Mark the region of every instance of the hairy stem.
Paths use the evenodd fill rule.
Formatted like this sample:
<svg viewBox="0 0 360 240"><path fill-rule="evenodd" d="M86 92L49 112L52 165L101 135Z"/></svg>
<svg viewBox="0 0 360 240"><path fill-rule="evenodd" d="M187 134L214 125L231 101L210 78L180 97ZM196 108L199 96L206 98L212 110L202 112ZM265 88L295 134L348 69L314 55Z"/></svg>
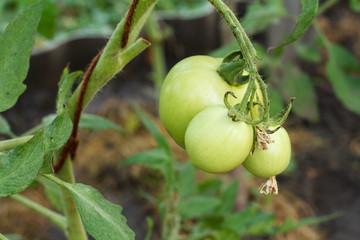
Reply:
<svg viewBox="0 0 360 240"><path fill-rule="evenodd" d="M65 232L68 239L71 240L87 240L88 238L84 227L82 223L81 218L78 212L74 201L70 192L66 188L61 188L62 201L64 209L64 213L67 220L67 227ZM69 183L75 183L75 178L71 159L68 157L65 162L62 168L58 173L58 176L60 179ZM45 177L49 178L47 175Z"/></svg>
<svg viewBox="0 0 360 240"><path fill-rule="evenodd" d="M266 86L258 72L258 70L254 62L256 57L256 51L244 30L234 14L221 0L208 0L216 9L220 14L223 18L229 27L233 34L239 45L240 50L246 62L249 72L250 76L253 75L258 83L259 84L263 99L265 110L265 112L269 112L268 109L269 107L268 102L268 96Z"/></svg>
<svg viewBox="0 0 360 240"><path fill-rule="evenodd" d="M31 200L23 196L18 194L15 194L10 196L12 199L24 205L42 215L51 221L59 227L60 229L65 230L67 225L65 217Z"/></svg>

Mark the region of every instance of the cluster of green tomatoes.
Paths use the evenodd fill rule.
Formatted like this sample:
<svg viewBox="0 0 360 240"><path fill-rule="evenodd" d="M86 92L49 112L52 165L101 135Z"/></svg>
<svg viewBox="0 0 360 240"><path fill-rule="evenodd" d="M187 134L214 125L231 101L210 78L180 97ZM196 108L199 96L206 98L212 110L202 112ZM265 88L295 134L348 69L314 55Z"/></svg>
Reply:
<svg viewBox="0 0 360 240"><path fill-rule="evenodd" d="M291 155L291 146L289 137L284 127L274 126L264 130L257 126L248 124L244 121L237 121L232 118L228 108L224 102L224 97L229 93L237 97L225 98L227 103L234 105L242 100L247 88L247 84L233 86L228 84L217 72L223 59L206 56L194 56L185 59L176 64L169 72L163 84L160 95L159 112L161 120L165 128L178 145L186 149L191 163L198 168L210 173L222 173L230 171L242 164L252 174L259 177L266 178L278 175L286 169L290 161Z"/></svg>

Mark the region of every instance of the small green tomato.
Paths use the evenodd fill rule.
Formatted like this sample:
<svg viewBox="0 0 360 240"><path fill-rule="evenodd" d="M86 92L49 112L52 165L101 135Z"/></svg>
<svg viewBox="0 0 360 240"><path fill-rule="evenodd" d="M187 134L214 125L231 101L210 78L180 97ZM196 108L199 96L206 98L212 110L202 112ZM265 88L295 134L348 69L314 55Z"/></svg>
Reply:
<svg viewBox="0 0 360 240"><path fill-rule="evenodd" d="M246 158L251 150L253 139L253 131L251 126L243 122L234 122L228 115L228 109L222 105L216 105L207 108L195 116L191 121L185 133L185 146L191 163L195 166L207 172L214 173L221 173L229 171L240 165Z"/></svg>
<svg viewBox="0 0 360 240"><path fill-rule="evenodd" d="M256 148L253 154L248 156L244 162L243 165L248 171L254 175L259 177L266 178L278 175L286 169L289 164L291 157L291 146L290 139L285 129L282 127L274 133L270 134L270 138L274 142L267 144L267 150Z"/></svg>

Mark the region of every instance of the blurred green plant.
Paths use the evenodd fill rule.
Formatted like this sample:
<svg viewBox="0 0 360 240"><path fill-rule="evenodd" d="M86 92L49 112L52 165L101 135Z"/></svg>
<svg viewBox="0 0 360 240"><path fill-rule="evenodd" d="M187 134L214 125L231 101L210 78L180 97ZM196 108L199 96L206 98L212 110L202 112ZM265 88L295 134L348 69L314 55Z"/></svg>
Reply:
<svg viewBox="0 0 360 240"><path fill-rule="evenodd" d="M149 201L157 205L161 215L161 224L162 228L161 239L167 240L184 239L194 240L207 239L221 240L225 239L230 240L237 240L247 236L268 236L276 234L288 232L306 225L315 224L332 219L338 216L338 213L320 217L306 218L295 223L290 217L280 224L275 224L275 214L265 212L254 202L250 204L247 208L241 211L235 211L235 202L237 194L238 185L238 181L234 180L229 183L225 183L221 178L211 178L199 183L196 179L197 170L189 161L182 163L176 161L175 157L166 138L158 128L142 110L139 106L133 105L142 123L156 140L157 144L157 148L136 154L122 161L118 166L122 167L133 164L140 164L146 167L160 171L164 177L164 191L157 196L153 196L144 192L143 196Z"/></svg>
<svg viewBox="0 0 360 240"><path fill-rule="evenodd" d="M37 29L38 34L49 40L59 37L63 38L77 34L103 34L110 35L113 29L116 25L119 19L124 15L131 0L47 0L45 4L41 19ZM9 19L13 18L24 8L36 2L36 0L2 0L0 3L0 34L4 31ZM184 1L180 0L162 0L157 4L156 9L160 11L166 11L176 13L186 13L190 10L197 10L202 9L204 5L208 4L206 0L188 0Z"/></svg>
<svg viewBox="0 0 360 240"><path fill-rule="evenodd" d="M56 37L63 37L76 34L78 32L85 34L105 34L110 35L119 18L121 18L125 13L130 2L130 0L64 0L47 0L45 4L40 23L37 30L39 34L47 39L52 39ZM9 20L16 16L20 11L31 4L38 2L35 0L2 0L0 3L0 34L3 32Z"/></svg>

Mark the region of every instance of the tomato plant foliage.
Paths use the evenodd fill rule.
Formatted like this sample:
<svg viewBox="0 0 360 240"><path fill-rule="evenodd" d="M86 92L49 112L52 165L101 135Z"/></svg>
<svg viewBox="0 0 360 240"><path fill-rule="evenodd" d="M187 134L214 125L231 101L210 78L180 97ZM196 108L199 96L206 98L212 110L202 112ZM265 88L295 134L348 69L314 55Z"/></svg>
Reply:
<svg viewBox="0 0 360 240"><path fill-rule="evenodd" d="M25 205L42 214L55 223L62 222L61 227L69 239L88 239L85 230L97 239L134 239L134 233L128 226L125 218L122 214L122 207L105 200L97 190L89 186L75 183L71 162L67 163L67 167L55 175L51 163L59 161L61 156L65 153L64 161L70 161L70 154L67 150L69 145L76 144L76 134L74 130L77 125L84 128L97 130L114 129L123 134L122 128L115 124L99 116L87 114L80 117L82 109L90 101L91 97L87 96L87 102L83 104L82 108L71 106L70 101L84 96L73 91L75 81L83 73L79 72L70 73L66 67L59 82L59 89L56 101L57 113L44 117L42 123L25 133L23 137L18 137L11 131L11 127L1 115L0 122L0 133L14 138L0 142L0 197L10 196L15 200L20 199ZM45 2L40 0L39 2L28 6L7 28L0 39L0 85L0 112L5 111L14 105L20 95L25 89L24 81L29 67L29 59L34 43L36 29L40 19ZM150 44L142 39L136 40L138 34L155 4L155 0L136 1L129 10L137 13L128 15L132 24L131 29L127 29L128 36L124 36L124 20L114 32L114 38L118 39L115 44L110 41L110 46L104 52L105 57L102 61L109 61L107 51L116 52L118 61L112 61L111 66L100 66L96 77L102 80L100 85L91 86L85 91L90 91L93 95L134 57L146 48ZM66 217L40 205L18 194L35 181L44 185L46 194L57 209L64 213ZM123 50L131 45L131 52ZM80 121L74 121L77 115ZM64 223L67 217L68 224ZM75 155L73 149L71 155Z"/></svg>
<svg viewBox="0 0 360 240"><path fill-rule="evenodd" d="M242 164L255 176L270 177L280 173L288 166L291 153L290 139L283 127L270 134L273 141L257 142L256 126L262 127L261 131L268 134L270 124L275 118L269 118L269 112L266 89L254 74L253 60L258 56L249 39L244 37L249 54L242 49L238 60L241 64L241 83L230 84L221 77L218 70L223 59L206 56L195 56L184 59L174 66L167 76L161 89L159 106L160 118L165 128L179 145L187 150L191 163L178 163L166 137L139 107L134 106L139 118L157 142L157 148L133 155L119 165L140 164L160 171L165 180L165 188L154 201L157 205L163 226L162 239L177 239L184 232L188 233L189 239L239 239L245 236L264 236L288 231L300 226L329 219L328 217L308 219L295 223L290 219L277 226L274 214L265 213L257 206L250 206L242 211L234 211L238 186L237 180L226 184L218 178L197 183L195 166L210 173L221 173L229 171ZM124 130L116 124L100 116L81 113L97 92L131 60L149 46L149 42L138 37L157 0L134 0L127 13L119 24L102 52L94 59L79 86L73 91L76 81L83 73L79 71L71 73L65 68L61 77L56 102L56 113L43 117L43 122L18 138L4 117L0 116L0 133L13 139L0 141L0 197L13 197L28 187L35 181L43 185L46 195L59 213L49 210L39 212L38 204L26 199L28 206L56 223L61 218L64 231L71 240L87 240L87 233L97 239L134 239L135 235L122 212L122 207L107 200L93 187L75 182L71 158L75 158L78 141L77 128L97 130L113 129L123 134ZM30 5L11 22L0 38L0 113L14 106L26 87L23 83L28 71L30 55L34 44L36 29L50 39L53 35L54 21L46 21L58 14L52 2L40 1ZM324 42L330 54L326 69L332 83L336 88L336 93L349 109L358 112L358 105L351 104L350 96L356 98L359 88L349 89L349 84L359 85L349 71L357 71L356 61L343 48ZM258 31L274 22L270 15L286 16L286 12L279 0L265 2L269 12L264 11L262 2L258 1L251 7L244 21ZM302 10L294 30L278 48L282 48L298 39L311 24L316 15L318 1L301 0ZM306 99L305 92L310 94L310 100L316 102L313 86L306 74L294 74L298 69L290 69L287 73L291 76L287 82L290 93L298 92L300 98ZM260 16L267 15L263 22L257 22L251 12ZM245 33L236 22L231 31ZM297 109L300 114L311 107L310 103ZM319 61L319 55L313 54L307 58L313 62ZM301 45L297 52L313 51ZM287 116L291 103L279 117ZM339 56L348 58L346 62L337 62ZM256 149L264 143L267 150ZM356 1L351 1L353 9L357 9ZM276 58L267 57L268 65ZM225 98L230 94L238 98ZM318 117L313 111L310 116Z"/></svg>

